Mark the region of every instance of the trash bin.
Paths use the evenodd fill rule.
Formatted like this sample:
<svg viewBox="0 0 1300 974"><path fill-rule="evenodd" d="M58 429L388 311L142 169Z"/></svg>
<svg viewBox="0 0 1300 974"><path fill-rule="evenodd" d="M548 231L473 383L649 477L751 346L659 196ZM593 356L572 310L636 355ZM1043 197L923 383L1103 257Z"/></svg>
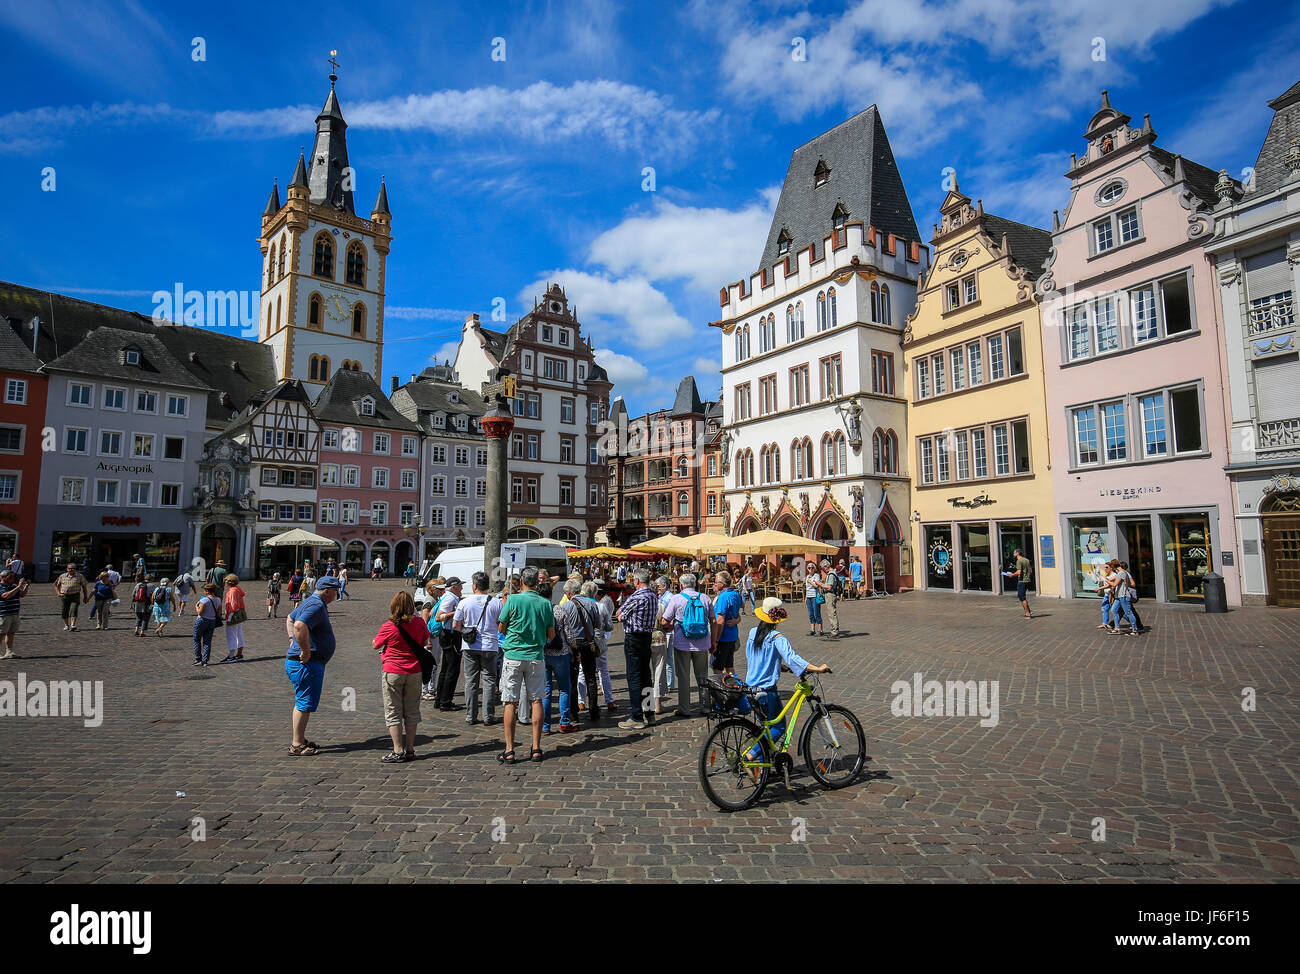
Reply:
<svg viewBox="0 0 1300 974"><path fill-rule="evenodd" d="M1204 597L1205 613L1223 613L1227 612L1225 583L1223 577L1217 573L1211 572L1204 576L1202 589Z"/></svg>

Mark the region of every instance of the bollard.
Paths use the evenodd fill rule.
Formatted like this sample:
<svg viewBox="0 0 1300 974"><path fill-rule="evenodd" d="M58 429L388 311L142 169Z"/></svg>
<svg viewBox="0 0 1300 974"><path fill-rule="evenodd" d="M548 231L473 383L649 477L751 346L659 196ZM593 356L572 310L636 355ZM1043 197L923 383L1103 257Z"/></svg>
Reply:
<svg viewBox="0 0 1300 974"><path fill-rule="evenodd" d="M1228 611L1226 600L1226 591L1223 577L1217 573L1211 572L1203 577L1203 589L1205 612L1210 613L1224 613Z"/></svg>

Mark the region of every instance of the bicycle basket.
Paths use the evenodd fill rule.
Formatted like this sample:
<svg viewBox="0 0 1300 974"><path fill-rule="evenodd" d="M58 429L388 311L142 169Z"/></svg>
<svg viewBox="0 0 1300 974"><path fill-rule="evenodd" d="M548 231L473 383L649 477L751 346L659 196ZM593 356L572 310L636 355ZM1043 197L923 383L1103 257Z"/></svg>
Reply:
<svg viewBox="0 0 1300 974"><path fill-rule="evenodd" d="M714 679L709 679L706 685L710 695L713 711L718 712L731 712L736 710L745 695L743 690L737 686L725 684Z"/></svg>

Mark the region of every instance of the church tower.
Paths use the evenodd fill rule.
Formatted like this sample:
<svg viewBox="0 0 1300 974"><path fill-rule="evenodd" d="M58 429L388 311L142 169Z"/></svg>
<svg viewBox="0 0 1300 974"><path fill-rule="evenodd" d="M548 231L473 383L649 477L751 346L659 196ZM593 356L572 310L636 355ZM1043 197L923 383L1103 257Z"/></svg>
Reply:
<svg viewBox="0 0 1300 974"><path fill-rule="evenodd" d="M348 161L345 123L335 89L337 74L330 74L330 91L316 122L315 141L309 158L301 153L282 205L277 182L262 213L259 245L263 256L259 340L273 348L278 379L300 379L313 397L340 368L364 372L374 377L381 376L386 257L390 246L391 216L383 180L369 220L359 218L354 211L355 174Z"/></svg>

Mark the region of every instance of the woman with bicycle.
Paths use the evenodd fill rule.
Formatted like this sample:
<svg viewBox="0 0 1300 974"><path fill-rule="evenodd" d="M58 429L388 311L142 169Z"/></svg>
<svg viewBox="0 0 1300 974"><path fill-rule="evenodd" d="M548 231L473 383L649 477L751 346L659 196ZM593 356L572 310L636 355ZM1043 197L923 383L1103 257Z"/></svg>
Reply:
<svg viewBox="0 0 1300 974"><path fill-rule="evenodd" d="M758 688L766 719L771 720L781 713L783 704L778 687L782 662L799 678L806 673L832 673L829 666L809 663L799 657L786 637L777 630L779 623L787 618L788 614L779 598L769 597L755 613L760 624L750 631L746 647L746 669L745 682L752 687ZM770 736L774 742L779 741L785 732L782 724L771 727ZM743 714L749 712L748 698L742 698L739 708Z"/></svg>

